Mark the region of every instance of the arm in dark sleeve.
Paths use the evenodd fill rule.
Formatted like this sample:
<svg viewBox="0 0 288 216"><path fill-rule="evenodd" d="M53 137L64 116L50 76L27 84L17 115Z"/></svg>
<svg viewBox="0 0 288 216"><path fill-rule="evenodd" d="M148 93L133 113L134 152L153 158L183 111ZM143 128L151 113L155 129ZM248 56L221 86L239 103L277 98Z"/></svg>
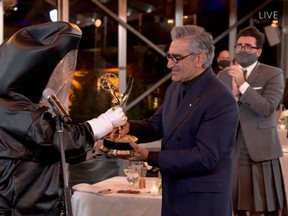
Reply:
<svg viewBox="0 0 288 216"><path fill-rule="evenodd" d="M149 119L141 120L129 120L130 126L129 134L136 136L138 139L138 143L145 143L155 141L161 139L163 134L162 117L162 105Z"/></svg>
<svg viewBox="0 0 288 216"><path fill-rule="evenodd" d="M160 152L151 152L151 150L148 154L148 158L147 159L148 165L152 166L159 167L158 157L159 153Z"/></svg>
<svg viewBox="0 0 288 216"><path fill-rule="evenodd" d="M25 137L27 141L26 147L30 149L31 153L33 154L34 160L43 162L47 163L51 163L59 160L60 156L60 141L59 134L56 127L57 120L51 117L51 115L49 112L45 112L35 118L30 127ZM71 123L67 124L63 124L62 141L62 146L65 152L66 161L69 163L75 163L86 160L86 152L92 148L94 144L93 134L90 125L87 123Z"/></svg>

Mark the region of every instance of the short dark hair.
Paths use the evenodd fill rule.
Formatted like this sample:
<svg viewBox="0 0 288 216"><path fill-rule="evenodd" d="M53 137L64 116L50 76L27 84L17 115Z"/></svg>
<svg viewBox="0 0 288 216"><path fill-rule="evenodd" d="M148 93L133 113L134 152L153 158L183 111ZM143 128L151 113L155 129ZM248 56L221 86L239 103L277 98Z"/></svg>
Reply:
<svg viewBox="0 0 288 216"><path fill-rule="evenodd" d="M240 38L238 37L245 36L250 36L255 38L256 40L256 45L258 48L262 48L265 41L265 35L255 27L254 26L250 26L245 28L240 31L239 32L237 36L237 40Z"/></svg>

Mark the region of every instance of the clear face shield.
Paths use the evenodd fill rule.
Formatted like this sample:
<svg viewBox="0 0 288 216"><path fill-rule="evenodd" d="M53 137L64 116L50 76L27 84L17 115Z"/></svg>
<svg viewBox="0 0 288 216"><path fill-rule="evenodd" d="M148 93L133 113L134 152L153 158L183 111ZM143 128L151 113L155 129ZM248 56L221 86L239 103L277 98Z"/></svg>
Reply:
<svg viewBox="0 0 288 216"><path fill-rule="evenodd" d="M47 84L45 89L49 88L53 90L54 91L56 96L62 104L67 110L68 112L69 104L69 94L71 90L71 84L73 80L75 72L77 60L77 56L78 50L72 50L64 56L64 57L58 64L55 68ZM40 102L40 106L48 106L52 111L52 109L49 103L43 98L42 98Z"/></svg>

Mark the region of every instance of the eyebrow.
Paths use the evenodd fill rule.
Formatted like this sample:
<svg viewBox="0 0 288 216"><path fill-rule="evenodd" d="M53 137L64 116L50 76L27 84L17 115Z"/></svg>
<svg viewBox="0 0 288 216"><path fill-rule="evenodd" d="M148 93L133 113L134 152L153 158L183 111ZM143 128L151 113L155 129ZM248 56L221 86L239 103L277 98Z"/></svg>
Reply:
<svg viewBox="0 0 288 216"><path fill-rule="evenodd" d="M182 54L172 53L168 51L167 54L169 54L175 56L182 56L180 57L184 56Z"/></svg>
<svg viewBox="0 0 288 216"><path fill-rule="evenodd" d="M257 46L255 45L250 44L246 43L244 44L240 43L237 43L237 45L244 45L253 46Z"/></svg>

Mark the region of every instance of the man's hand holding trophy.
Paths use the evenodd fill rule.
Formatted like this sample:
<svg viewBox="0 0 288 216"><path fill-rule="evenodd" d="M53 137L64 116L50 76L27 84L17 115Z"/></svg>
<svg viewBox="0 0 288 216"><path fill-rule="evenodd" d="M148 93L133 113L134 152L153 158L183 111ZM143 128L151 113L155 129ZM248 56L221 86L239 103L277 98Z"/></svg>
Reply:
<svg viewBox="0 0 288 216"><path fill-rule="evenodd" d="M130 135L121 136L120 134L123 126L119 126L118 131L112 136L114 137L108 136L104 137L103 144L100 148L108 157L115 157L126 158L130 157L134 155L134 150L129 143L131 141L137 142L137 137ZM129 78L126 90L122 95L118 90L119 86L119 80L117 76L113 74L109 73L105 73L105 74L101 76L100 81L101 79L101 87L110 93L112 97L112 109L116 109L117 107L122 106L126 103L129 97L133 84L134 79L131 77Z"/></svg>

